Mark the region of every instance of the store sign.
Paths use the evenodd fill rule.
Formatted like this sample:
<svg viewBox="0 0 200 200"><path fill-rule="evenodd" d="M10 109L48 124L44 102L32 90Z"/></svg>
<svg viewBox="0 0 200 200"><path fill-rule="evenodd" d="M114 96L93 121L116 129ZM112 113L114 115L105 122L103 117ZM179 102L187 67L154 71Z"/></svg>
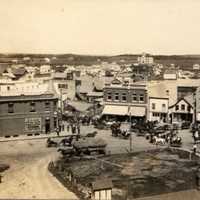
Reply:
<svg viewBox="0 0 200 200"><path fill-rule="evenodd" d="M41 131L41 118L25 118L25 131L28 132L32 132Z"/></svg>

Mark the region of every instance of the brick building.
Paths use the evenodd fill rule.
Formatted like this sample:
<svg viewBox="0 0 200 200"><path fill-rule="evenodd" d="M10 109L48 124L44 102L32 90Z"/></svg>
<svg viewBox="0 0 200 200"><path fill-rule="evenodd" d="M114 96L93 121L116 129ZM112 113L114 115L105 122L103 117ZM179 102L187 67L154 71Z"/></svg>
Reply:
<svg viewBox="0 0 200 200"><path fill-rule="evenodd" d="M45 94L31 95L5 96L0 96L0 136L12 136L24 134L36 134L45 133L47 134L53 132L58 125L57 106L58 98L51 93L43 93Z"/></svg>
<svg viewBox="0 0 200 200"><path fill-rule="evenodd" d="M116 79L109 84L106 84L104 88L104 109L102 114L107 116L107 118L111 117L117 118L122 120L127 119L131 117L132 121L134 119L146 120L147 112L147 87L145 83L129 83L120 81Z"/></svg>

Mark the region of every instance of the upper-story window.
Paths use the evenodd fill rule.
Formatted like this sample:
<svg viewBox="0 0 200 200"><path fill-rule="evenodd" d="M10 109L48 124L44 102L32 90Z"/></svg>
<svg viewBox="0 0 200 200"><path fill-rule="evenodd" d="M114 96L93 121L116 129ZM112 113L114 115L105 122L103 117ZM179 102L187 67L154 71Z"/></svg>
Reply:
<svg viewBox="0 0 200 200"><path fill-rule="evenodd" d="M152 103L152 109L155 110L156 108L156 104L154 103Z"/></svg>
<svg viewBox="0 0 200 200"><path fill-rule="evenodd" d="M179 110L179 105L176 105L175 109L176 111Z"/></svg>
<svg viewBox="0 0 200 200"><path fill-rule="evenodd" d="M188 105L187 110L189 113L191 111L191 107L192 106Z"/></svg>
<svg viewBox="0 0 200 200"><path fill-rule="evenodd" d="M144 102L144 95L142 94L140 94L139 99L139 101Z"/></svg>
<svg viewBox="0 0 200 200"><path fill-rule="evenodd" d="M8 113L14 113L14 104L12 103L8 103Z"/></svg>
<svg viewBox="0 0 200 200"><path fill-rule="evenodd" d="M166 108L166 104L162 104L162 108L165 109Z"/></svg>
<svg viewBox="0 0 200 200"><path fill-rule="evenodd" d="M112 99L112 94L111 93L107 93L107 101L111 101Z"/></svg>
<svg viewBox="0 0 200 200"><path fill-rule="evenodd" d="M185 105L183 103L181 106L181 110L185 110Z"/></svg>
<svg viewBox="0 0 200 200"><path fill-rule="evenodd" d="M31 102L30 105L30 112L36 112L35 103L36 102Z"/></svg>
<svg viewBox="0 0 200 200"><path fill-rule="evenodd" d="M132 101L136 102L137 100L137 94L133 93L135 94L132 94Z"/></svg>
<svg viewBox="0 0 200 200"><path fill-rule="evenodd" d="M48 101L46 102L45 103L45 110L48 111L50 110L50 102Z"/></svg>
<svg viewBox="0 0 200 200"><path fill-rule="evenodd" d="M126 93L122 93L122 101L127 101L127 94Z"/></svg>
<svg viewBox="0 0 200 200"><path fill-rule="evenodd" d="M113 100L118 101L119 101L119 93L115 93L115 99Z"/></svg>

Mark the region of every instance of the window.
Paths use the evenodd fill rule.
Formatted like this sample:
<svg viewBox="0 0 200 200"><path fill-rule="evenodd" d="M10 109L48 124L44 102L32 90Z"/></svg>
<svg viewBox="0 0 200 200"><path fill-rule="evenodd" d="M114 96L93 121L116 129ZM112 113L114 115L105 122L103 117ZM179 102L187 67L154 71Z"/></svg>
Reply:
<svg viewBox="0 0 200 200"><path fill-rule="evenodd" d="M50 110L50 102L48 101L46 102L45 103L45 110L48 111Z"/></svg>
<svg viewBox="0 0 200 200"><path fill-rule="evenodd" d="M165 109L166 108L166 104L162 104L162 108Z"/></svg>
<svg viewBox="0 0 200 200"><path fill-rule="evenodd" d="M191 111L191 107L192 106L188 105L187 110L189 113Z"/></svg>
<svg viewBox="0 0 200 200"><path fill-rule="evenodd" d="M179 105L176 105L175 109L176 111L179 110Z"/></svg>
<svg viewBox="0 0 200 200"><path fill-rule="evenodd" d="M159 117L161 115L158 113L153 112L153 116L155 117Z"/></svg>
<svg viewBox="0 0 200 200"><path fill-rule="evenodd" d="M119 101L119 93L115 93L115 101Z"/></svg>
<svg viewBox="0 0 200 200"><path fill-rule="evenodd" d="M185 110L185 105L183 103L181 106L181 110Z"/></svg>
<svg viewBox="0 0 200 200"><path fill-rule="evenodd" d="M122 93L122 101L127 101L127 97L126 93Z"/></svg>
<svg viewBox="0 0 200 200"><path fill-rule="evenodd" d="M31 102L30 105L30 112L35 112L36 111L35 106L35 102Z"/></svg>
<svg viewBox="0 0 200 200"><path fill-rule="evenodd" d="M152 103L152 109L155 110L156 108L156 104L154 103Z"/></svg>
<svg viewBox="0 0 200 200"><path fill-rule="evenodd" d="M66 84L58 84L58 88L61 89L68 89L68 85Z"/></svg>
<svg viewBox="0 0 200 200"><path fill-rule="evenodd" d="M137 94L134 93L132 96L132 101L137 101Z"/></svg>
<svg viewBox="0 0 200 200"><path fill-rule="evenodd" d="M112 100L112 96L111 93L107 93L107 100L110 101Z"/></svg>
<svg viewBox="0 0 200 200"><path fill-rule="evenodd" d="M142 94L140 94L139 101L143 102L144 100L144 95Z"/></svg>
<svg viewBox="0 0 200 200"><path fill-rule="evenodd" d="M8 106L8 113L14 113L14 104L13 103L9 103Z"/></svg>

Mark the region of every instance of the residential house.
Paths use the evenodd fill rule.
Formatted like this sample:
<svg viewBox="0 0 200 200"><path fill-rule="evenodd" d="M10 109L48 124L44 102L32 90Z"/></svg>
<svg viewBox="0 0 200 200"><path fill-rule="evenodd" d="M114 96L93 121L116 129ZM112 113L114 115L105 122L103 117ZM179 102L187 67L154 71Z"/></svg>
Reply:
<svg viewBox="0 0 200 200"><path fill-rule="evenodd" d="M169 115L170 121L171 123L176 122L188 121L192 123L193 122L194 108L194 102L193 95L191 95L178 100L175 104L169 107Z"/></svg>
<svg viewBox="0 0 200 200"><path fill-rule="evenodd" d="M49 65L41 65L40 68L40 74L44 74L52 72L51 71L51 66Z"/></svg>
<svg viewBox="0 0 200 200"><path fill-rule="evenodd" d="M176 80L177 78L177 74L176 70L170 69L172 70L165 70L164 75L163 73L163 78L166 80Z"/></svg>

